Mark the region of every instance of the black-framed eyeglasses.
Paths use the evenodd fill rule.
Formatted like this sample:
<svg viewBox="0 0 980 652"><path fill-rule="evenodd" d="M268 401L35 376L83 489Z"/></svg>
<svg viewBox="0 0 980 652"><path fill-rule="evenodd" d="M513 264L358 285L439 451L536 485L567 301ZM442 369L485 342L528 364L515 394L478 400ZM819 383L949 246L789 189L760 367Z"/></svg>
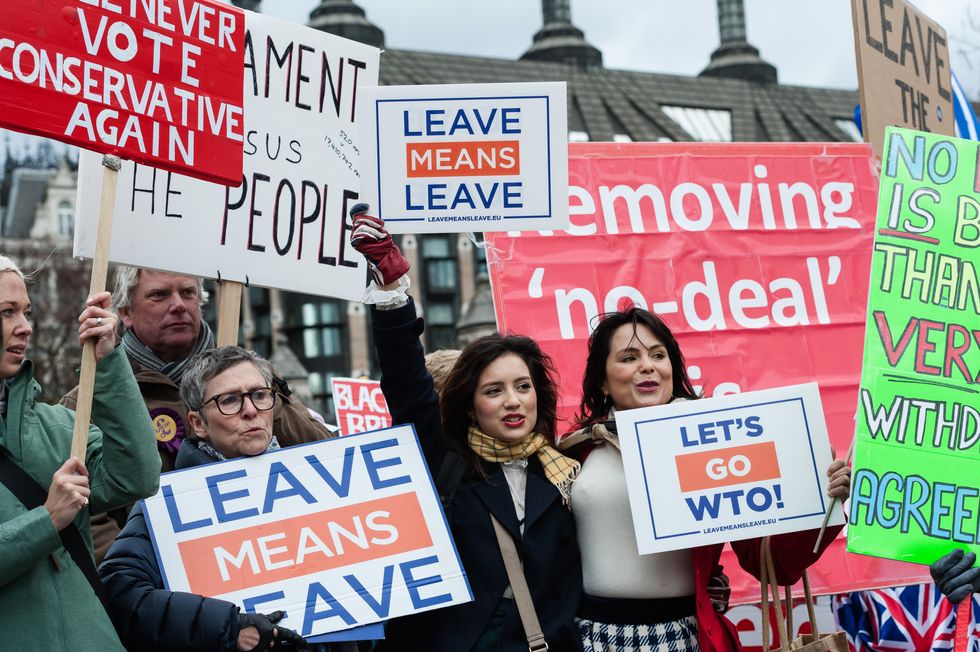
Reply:
<svg viewBox="0 0 980 652"><path fill-rule="evenodd" d="M206 400L201 406L202 410L209 402L214 402L220 413L229 416L239 414L243 408L245 397L249 398L256 410L265 411L273 408L275 404L276 390L270 387L262 387L243 392L235 392L216 395Z"/></svg>

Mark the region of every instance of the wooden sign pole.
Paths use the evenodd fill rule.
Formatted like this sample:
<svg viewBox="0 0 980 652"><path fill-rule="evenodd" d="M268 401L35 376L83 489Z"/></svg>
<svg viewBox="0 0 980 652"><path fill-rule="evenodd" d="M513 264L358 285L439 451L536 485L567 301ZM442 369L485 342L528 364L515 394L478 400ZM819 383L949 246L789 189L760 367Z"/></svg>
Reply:
<svg viewBox="0 0 980 652"><path fill-rule="evenodd" d="M117 185L121 161L118 156L104 155L103 160L104 172L95 251L93 259L90 283L90 295L104 291L106 287L111 237ZM71 450L71 455L84 462L87 446L96 368L95 342L90 339L83 344L82 359Z"/></svg>
<svg viewBox="0 0 980 652"><path fill-rule="evenodd" d="M825 533L831 516L835 506L840 502L838 498L834 498L831 502L828 508L824 519L820 529L818 535L813 551L814 555L818 551ZM857 438L853 438L845 461L845 465L850 466L853 457L856 439Z"/></svg>
<svg viewBox="0 0 980 652"><path fill-rule="evenodd" d="M242 296L244 285L240 282L221 280L219 292L216 346L238 345L238 341Z"/></svg>

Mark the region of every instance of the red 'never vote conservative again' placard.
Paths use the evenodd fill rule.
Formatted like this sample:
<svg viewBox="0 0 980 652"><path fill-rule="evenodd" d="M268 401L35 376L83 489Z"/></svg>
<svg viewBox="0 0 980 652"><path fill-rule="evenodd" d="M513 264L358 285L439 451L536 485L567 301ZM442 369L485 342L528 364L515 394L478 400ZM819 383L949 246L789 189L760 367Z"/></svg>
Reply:
<svg viewBox="0 0 980 652"><path fill-rule="evenodd" d="M6 0L0 4L0 126L67 142L86 148L208 180L236 185L241 181L243 150L244 12L216 0Z"/></svg>

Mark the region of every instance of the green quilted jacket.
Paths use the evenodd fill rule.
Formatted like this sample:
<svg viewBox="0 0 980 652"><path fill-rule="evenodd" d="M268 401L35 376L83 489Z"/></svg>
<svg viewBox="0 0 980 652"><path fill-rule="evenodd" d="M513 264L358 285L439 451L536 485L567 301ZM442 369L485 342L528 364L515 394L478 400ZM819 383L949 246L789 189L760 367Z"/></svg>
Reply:
<svg viewBox="0 0 980 652"><path fill-rule="evenodd" d="M46 652L105 652L123 649L109 619L85 577L63 546L46 509L42 506L29 510L0 482L0 649ZM151 423L130 366L120 347L97 365L92 417L85 460L92 490L89 506L78 513L75 522L91 552L89 516L137 501L156 492L159 480L160 461ZM33 378L33 364L26 360L17 376L9 381L6 413L0 416L0 447L44 488L49 487L53 474L69 456L75 412L61 406L35 403L41 387Z"/></svg>

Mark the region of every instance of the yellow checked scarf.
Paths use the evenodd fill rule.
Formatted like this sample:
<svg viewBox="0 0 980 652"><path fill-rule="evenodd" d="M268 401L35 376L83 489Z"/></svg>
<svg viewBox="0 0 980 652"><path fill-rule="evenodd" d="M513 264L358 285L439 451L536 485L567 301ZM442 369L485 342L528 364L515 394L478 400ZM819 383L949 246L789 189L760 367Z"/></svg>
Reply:
<svg viewBox="0 0 980 652"><path fill-rule="evenodd" d="M488 462L497 463L524 459L536 454L541 463L547 479L557 488L562 497L563 504L569 505L571 486L581 467L579 462L560 453L548 443L546 437L538 433L532 433L520 441L509 443L500 441L487 435L475 426L471 426L468 435L469 446L477 455Z"/></svg>
<svg viewBox="0 0 980 652"><path fill-rule="evenodd" d="M567 451L586 442L592 442L596 447L608 443L621 452L621 450L615 426L615 408L611 408L605 420L586 427L563 436L558 443L559 450ZM678 397L672 398L670 402L682 402L688 399Z"/></svg>

